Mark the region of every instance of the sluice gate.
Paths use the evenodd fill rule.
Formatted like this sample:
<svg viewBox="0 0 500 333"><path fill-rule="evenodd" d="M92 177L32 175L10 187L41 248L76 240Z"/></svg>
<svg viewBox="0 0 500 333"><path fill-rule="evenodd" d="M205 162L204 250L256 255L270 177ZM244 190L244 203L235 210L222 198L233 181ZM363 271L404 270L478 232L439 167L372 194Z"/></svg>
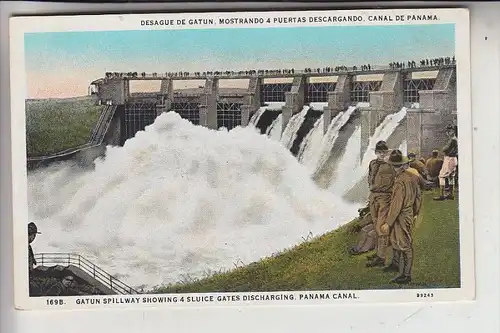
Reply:
<svg viewBox="0 0 500 333"><path fill-rule="evenodd" d="M99 105L107 105L93 133L94 137L87 145L49 156L29 157L28 166L34 167L78 155L83 151L93 150L90 154L85 153L85 160L104 153L106 145L120 145L153 122L160 113L173 111L194 124L208 127L215 130L223 126L229 130L235 127L248 125L249 117L268 102L280 102L284 104L280 111L266 111L256 125L263 135L278 115L282 115L282 131L293 116L309 103L326 103L323 113L324 134L335 115L351 106L361 102L368 105L363 112L374 113L366 116L371 128L363 128L362 142L371 133L376 121L400 110L404 105L411 108L405 121L413 125L407 128L409 149L424 153L442 141L440 127L445 122L456 120L456 66L452 65L398 69L380 69L368 71L344 71L325 73L313 73L299 72L283 74L256 72L234 77L228 74L224 76L217 75L168 77L163 75L129 75L112 73L92 82L92 94L97 96ZM136 80L161 80L161 91L149 93L130 93L130 82ZM296 154L301 141L315 123L309 115L297 134L297 141L291 149ZM247 88L219 88L219 79L242 79L248 79ZM188 89L173 89L174 80L204 80L206 85Z"/></svg>
<svg viewBox="0 0 500 333"><path fill-rule="evenodd" d="M266 134L267 130L271 125L278 117L281 113L281 111L277 110L265 110L261 116L260 117L255 127L259 129L261 134Z"/></svg>
<svg viewBox="0 0 500 333"><path fill-rule="evenodd" d="M170 110L175 112L179 114L182 118L188 120L195 125L200 125L199 104L196 102L173 102Z"/></svg>
<svg viewBox="0 0 500 333"><path fill-rule="evenodd" d="M323 112L322 111L314 110L311 107L307 112L305 116L304 120L298 130L296 136L290 149L291 153L295 156L297 156L299 152L301 144L309 132L313 129L314 125L318 119L322 116Z"/></svg>
<svg viewBox="0 0 500 333"><path fill-rule="evenodd" d="M157 112L156 103L148 102L134 102L125 104L124 120L123 143L130 138L134 137L137 132L145 129L145 127L153 123L157 116Z"/></svg>
<svg viewBox="0 0 500 333"><path fill-rule="evenodd" d="M242 103L217 102L217 124L218 128L225 127L228 131L234 128L241 125L241 111Z"/></svg>

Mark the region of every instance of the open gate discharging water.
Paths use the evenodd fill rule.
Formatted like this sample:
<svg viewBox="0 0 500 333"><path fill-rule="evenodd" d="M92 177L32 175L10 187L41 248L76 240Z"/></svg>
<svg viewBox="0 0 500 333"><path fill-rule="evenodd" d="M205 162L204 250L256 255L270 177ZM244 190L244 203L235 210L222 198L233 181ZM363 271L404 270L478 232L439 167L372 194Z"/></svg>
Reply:
<svg viewBox="0 0 500 333"><path fill-rule="evenodd" d="M356 215L357 206L351 206L335 195L316 186L305 169L283 145L255 132L253 128L237 128L227 132L210 130L201 126L195 126L170 111L160 115L152 125L121 147L108 147L105 160L97 160L95 170L86 172L62 166L38 170L29 175L30 218L36 220L43 233L34 246L47 252L71 252L81 254L113 275L121 274L120 279L133 288L146 287L178 281L186 274L193 277L203 277L207 270L231 269L237 261L248 263L301 241L310 231L315 235L334 229Z"/></svg>
<svg viewBox="0 0 500 333"><path fill-rule="evenodd" d="M202 277L207 271L233 268L235 262L249 263L301 241L310 231L314 236L334 229L354 217L358 206L350 204L342 198L353 185L333 183L329 190L319 188L311 178L311 169L304 164L311 159L300 157L316 155L316 169L327 162L340 132L357 108L352 107L335 117L326 135L319 135L322 113L307 106L291 118L282 135L277 135L281 122L280 106L273 105L271 111L262 106L250 120L259 130L239 127L227 132L213 131L186 121L190 113L184 113L182 118L175 112L163 113L150 124L154 109L138 117L133 106L125 111L129 134L139 126L144 130L128 140L124 147L107 147L106 159L96 161L95 171L82 171L61 165L29 173L30 219L36 220L45 235L37 240L36 247L48 252L69 252L80 253L113 274L121 274L121 279L133 288L151 287L181 280L183 276ZM340 173L354 170L360 180L365 171L359 160L350 159L359 145L350 143L335 165ZM403 111L382 122L369 144L390 135L404 116ZM353 136L359 136L359 130L354 130ZM368 151L364 158L370 158Z"/></svg>

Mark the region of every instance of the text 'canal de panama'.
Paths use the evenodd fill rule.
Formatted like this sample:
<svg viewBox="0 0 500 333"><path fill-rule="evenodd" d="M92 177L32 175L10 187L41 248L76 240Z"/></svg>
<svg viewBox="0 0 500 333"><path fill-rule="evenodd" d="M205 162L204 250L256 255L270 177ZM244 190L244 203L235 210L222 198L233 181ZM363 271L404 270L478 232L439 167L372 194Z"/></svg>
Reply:
<svg viewBox="0 0 500 333"><path fill-rule="evenodd" d="M97 32L91 37L74 34L97 55L105 52L98 47L114 42L124 58L119 60L113 50L95 61L92 73L74 71L87 78L78 85L88 92L68 97L26 98L26 162L28 186L28 264L30 297L75 296L70 305L212 304L365 301L364 290L452 289L461 287L458 153L459 145L457 90L461 57L455 53L454 26L443 24L427 29L404 22L425 21L429 27L440 15L386 11L366 14L354 11L348 15L333 12L270 17L248 15L189 17L171 15L143 16L141 24L152 28L141 31ZM153 27L172 25L232 25L270 19L272 24L302 24L319 37L308 41L297 28L236 29L231 43L239 42L237 50L228 42L226 29L157 30ZM91 57L63 43L63 32L59 42L38 35L26 40L27 63L40 61L31 55L43 41L59 52ZM153 38L159 43L174 36L183 47L157 48L144 42ZM416 51L406 52L410 47L404 36L429 40ZM291 60L302 38L310 53ZM381 23L400 21L402 25L356 26L358 20ZM43 92L34 77L27 75L27 84L34 92ZM346 48L322 46L332 36ZM411 296L433 298L434 292L421 292ZM60 72L70 80L81 80L75 74ZM356 29L332 24L349 21ZM186 41L200 40L197 49ZM149 47L151 52L142 54L143 47ZM307 26L323 22L325 26Z"/></svg>

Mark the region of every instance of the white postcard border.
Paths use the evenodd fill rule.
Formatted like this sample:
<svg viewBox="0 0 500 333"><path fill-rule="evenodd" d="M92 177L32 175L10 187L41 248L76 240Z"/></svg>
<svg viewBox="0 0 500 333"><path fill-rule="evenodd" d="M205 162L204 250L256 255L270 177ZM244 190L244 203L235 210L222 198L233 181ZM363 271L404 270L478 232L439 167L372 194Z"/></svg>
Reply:
<svg viewBox="0 0 500 333"><path fill-rule="evenodd" d="M404 24L455 24L455 38L457 69L457 113L460 153L459 157L460 171L459 186L472 190L460 192L460 252L461 288L437 289L371 290L341 291L250 293L224 293L176 294L177 297L230 295L293 294L298 300L299 294L329 294L330 300L258 301L249 301L185 303L174 302L166 304L174 306L269 305L285 305L371 303L473 300L475 294L473 204L472 119L470 88L470 55L469 14L467 9L406 9L402 10L351 10L329 11L287 11L265 12L200 13L103 15L73 16L26 17L12 18L10 22L11 68L11 113L13 176L14 262L14 280L15 306L19 309L61 309L102 308L103 304L76 304L78 299L102 299L110 298L119 302L136 297L132 295L116 296L52 297L28 297L28 281L26 237L27 205L27 187L25 125L25 102L26 90L24 44L24 33L56 31L99 31L122 30L234 28L291 27L317 26L330 24L315 23L285 24L267 23L256 25L237 24L220 26L206 25L163 26L157 27L141 26L139 21L150 19L179 19L232 17L251 18L260 17L265 20L277 17L303 17L360 15L365 18L371 15L388 15L393 17L411 15L437 15L440 21L405 21ZM397 25L402 23L395 21L390 23L364 21L335 23L339 26L352 25ZM333 299L333 294L355 294L357 299ZM118 303L113 302L105 307L130 307L132 303ZM159 306L158 303L141 303L140 307ZM433 294L431 298L419 298L416 294ZM141 295L137 297L171 296L167 294L155 295Z"/></svg>

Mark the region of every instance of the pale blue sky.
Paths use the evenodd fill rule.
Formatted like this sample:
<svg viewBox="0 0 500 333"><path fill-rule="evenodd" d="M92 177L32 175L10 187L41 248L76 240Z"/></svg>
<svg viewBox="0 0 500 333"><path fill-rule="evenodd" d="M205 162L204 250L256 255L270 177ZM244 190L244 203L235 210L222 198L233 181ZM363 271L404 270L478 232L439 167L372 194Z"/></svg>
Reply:
<svg viewBox="0 0 500 333"><path fill-rule="evenodd" d="M296 68L344 65L359 65L367 63L385 65L392 61L413 59L417 61L423 58L453 55L455 47L454 38L454 25L440 25L368 26L345 26L323 27L232 29L117 31L42 33L25 34L26 67L28 76L29 95L40 95L37 85L41 77L48 76L53 81L55 77L64 76L78 77L87 82L83 88L84 93L89 82L109 71L161 72L182 70L193 71L257 68ZM61 77L61 82L68 84L68 78Z"/></svg>

